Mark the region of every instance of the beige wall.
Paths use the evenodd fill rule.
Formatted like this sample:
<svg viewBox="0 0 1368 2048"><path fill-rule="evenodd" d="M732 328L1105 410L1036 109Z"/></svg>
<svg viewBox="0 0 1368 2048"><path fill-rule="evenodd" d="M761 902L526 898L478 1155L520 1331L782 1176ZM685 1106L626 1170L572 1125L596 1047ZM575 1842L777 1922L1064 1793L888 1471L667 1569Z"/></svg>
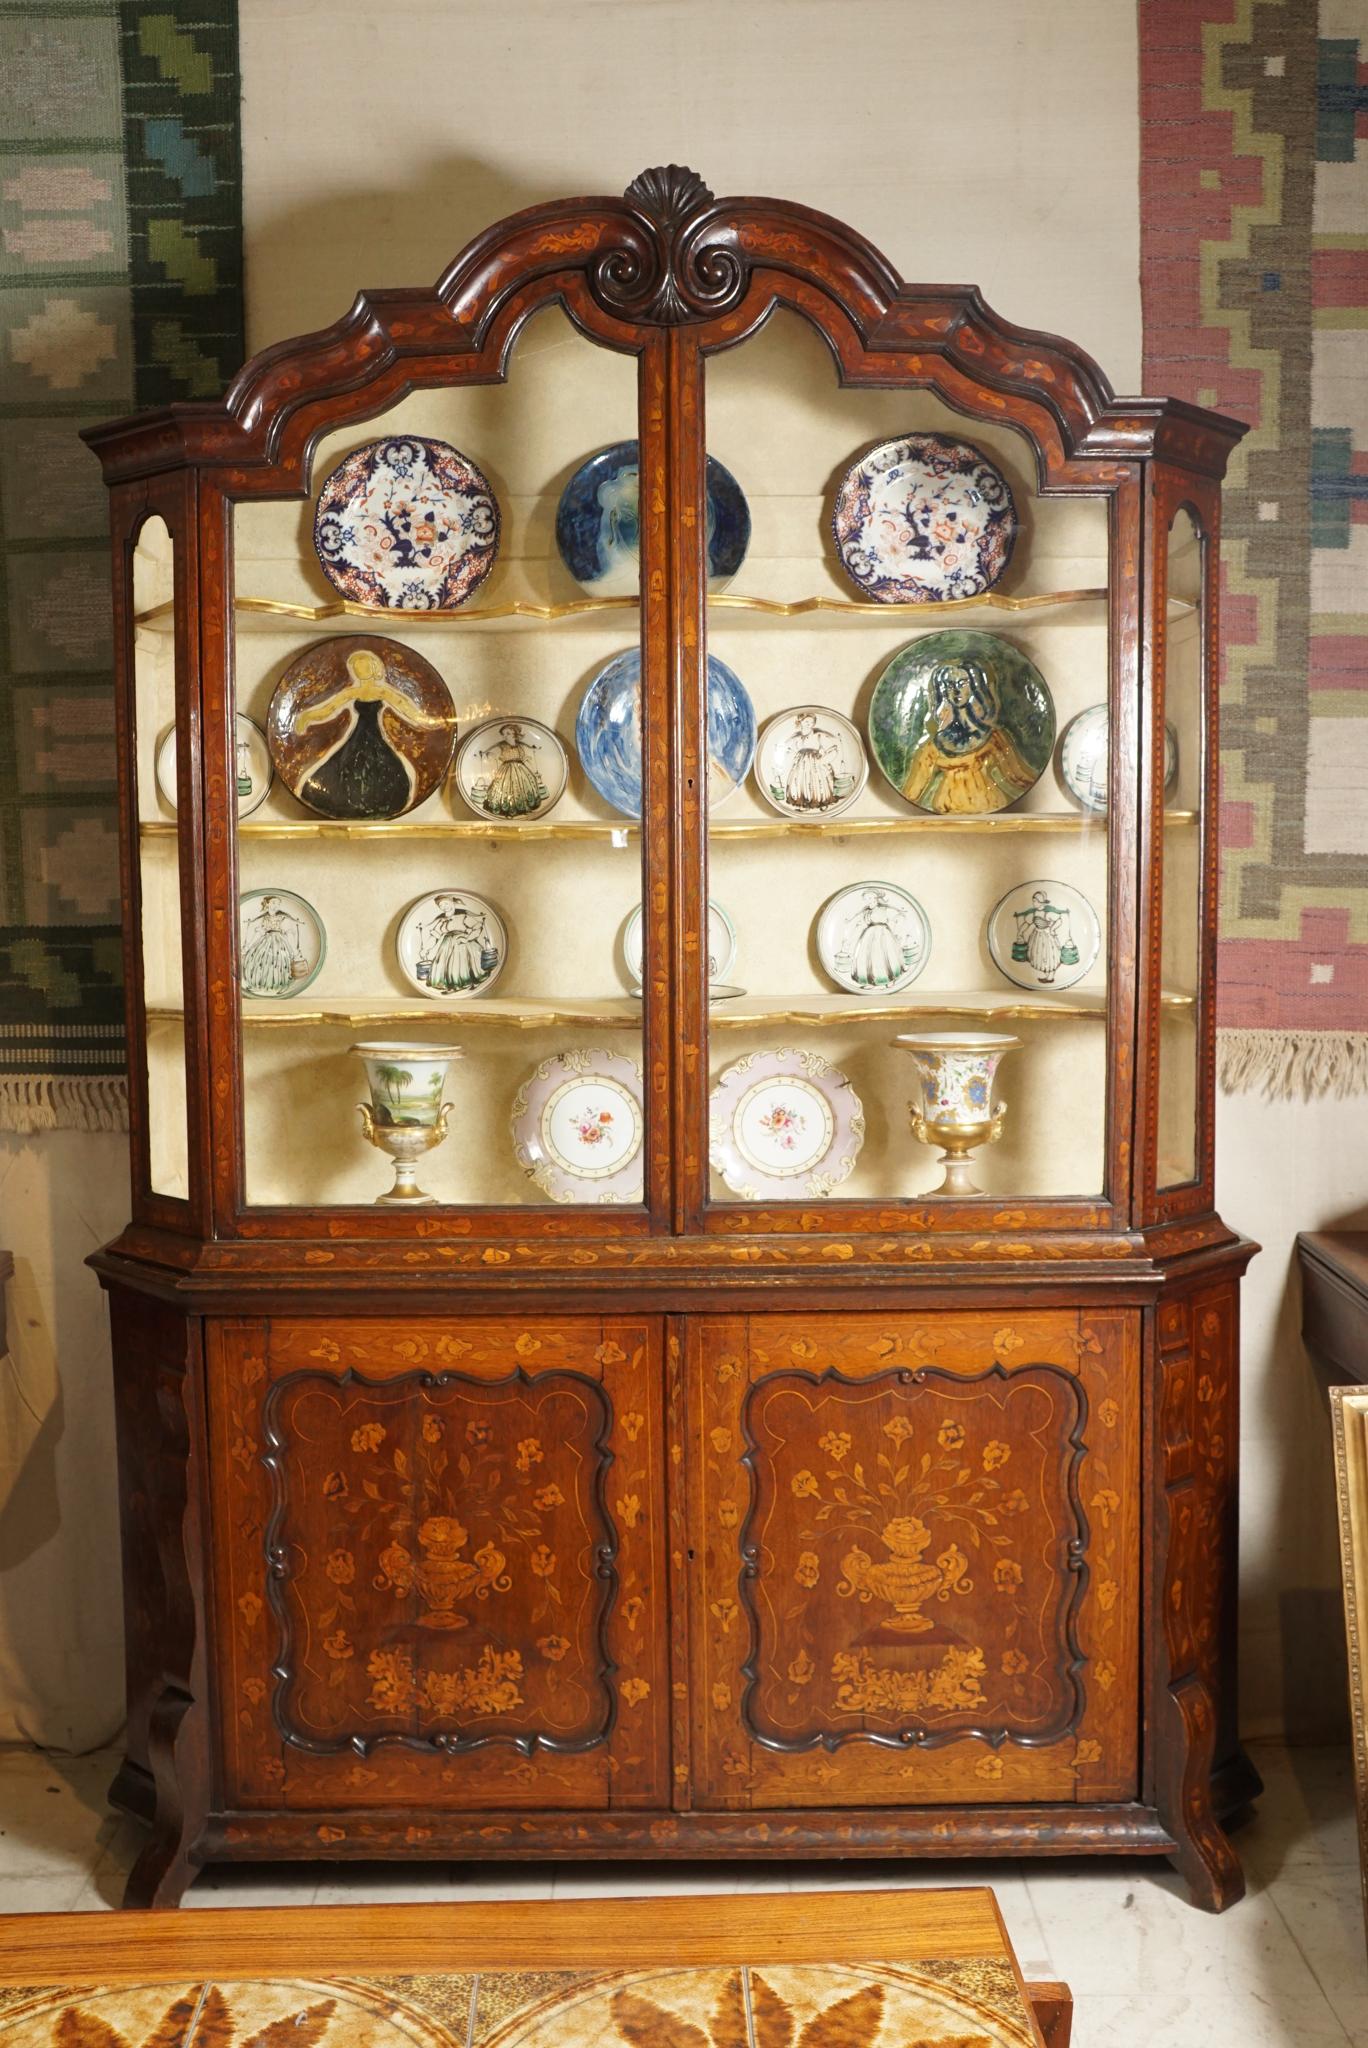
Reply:
<svg viewBox="0 0 1368 2048"><path fill-rule="evenodd" d="M470 235L507 210L573 191L618 191L639 168L674 159L694 165L717 191L768 191L820 206L858 225L909 277L974 282L1008 319L1060 331L1088 346L1121 392L1137 388L1139 356L1135 7L1132 0L1024 0L1012 8L990 0L532 0L479 8L463 0L382 8L362 0L241 0L249 331L254 347L338 317L360 285L428 283ZM113 1726L120 1710L107 1353L98 1292L80 1257L123 1216L125 1167L118 1141L67 1136L27 1143L0 1138L0 1234L19 1251L31 1313L5 1426L33 1435L36 1513L15 1551L0 1547L0 1634L0 1729L80 1746ZM1305 1727L1334 1712L1334 1560L1324 1499L1326 1426L1298 1340L1289 1272L1291 1234L1368 1204L1368 1105L1268 1108L1244 1098L1221 1108L1222 1188L1226 1215L1265 1242L1245 1299L1246 1721L1267 1728L1288 1712Z"/></svg>

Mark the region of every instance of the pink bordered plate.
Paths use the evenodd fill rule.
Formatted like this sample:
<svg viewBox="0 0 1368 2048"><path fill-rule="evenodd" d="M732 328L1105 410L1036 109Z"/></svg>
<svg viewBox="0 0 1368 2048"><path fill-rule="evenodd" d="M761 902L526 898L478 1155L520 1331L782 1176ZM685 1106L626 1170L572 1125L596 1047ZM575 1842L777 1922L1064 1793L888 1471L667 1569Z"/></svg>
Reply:
<svg viewBox="0 0 1368 2048"><path fill-rule="evenodd" d="M642 1200L644 1120L641 1067L625 1054L592 1049L563 1051L544 1060L518 1090L512 1106L511 1129L515 1154L524 1171L553 1200L565 1203L638 1203Z"/></svg>
<svg viewBox="0 0 1368 2048"><path fill-rule="evenodd" d="M314 544L324 573L345 598L384 607L411 610L449 609L461 605L489 574L498 548L500 525L498 506L488 480L470 459L445 441L409 435L376 440L356 450L331 472L321 488L314 520Z"/></svg>
<svg viewBox="0 0 1368 2048"><path fill-rule="evenodd" d="M816 1053L793 1047L747 1054L722 1073L710 1097L710 1160L730 1190L748 1200L824 1199L852 1173L865 1138L863 1107L847 1076Z"/></svg>

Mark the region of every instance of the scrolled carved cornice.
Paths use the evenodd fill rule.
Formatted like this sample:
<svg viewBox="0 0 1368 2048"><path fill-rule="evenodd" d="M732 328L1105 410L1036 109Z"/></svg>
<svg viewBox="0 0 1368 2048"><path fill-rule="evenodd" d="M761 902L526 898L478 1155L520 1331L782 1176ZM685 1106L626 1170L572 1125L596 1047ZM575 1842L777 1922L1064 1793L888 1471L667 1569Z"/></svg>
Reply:
<svg viewBox="0 0 1368 2048"><path fill-rule="evenodd" d="M684 166L672 164L643 171L627 188L619 243L597 254L589 274L590 287L598 303L613 316L638 324L673 325L710 318L731 308L744 296L751 268L738 251L732 231L719 218L713 194L698 174Z"/></svg>

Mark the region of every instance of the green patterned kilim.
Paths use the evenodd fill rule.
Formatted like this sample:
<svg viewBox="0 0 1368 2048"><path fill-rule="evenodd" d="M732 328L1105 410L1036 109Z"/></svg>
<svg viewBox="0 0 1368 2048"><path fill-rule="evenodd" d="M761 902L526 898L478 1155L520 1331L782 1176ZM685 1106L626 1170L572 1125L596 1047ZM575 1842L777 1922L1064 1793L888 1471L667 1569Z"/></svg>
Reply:
<svg viewBox="0 0 1368 2048"><path fill-rule="evenodd" d="M216 396L242 360L240 119L236 0L124 0L0 0L0 677L0 1128L114 1127L123 1121L123 1048L106 499L98 464L76 436L85 423L172 400Z"/></svg>

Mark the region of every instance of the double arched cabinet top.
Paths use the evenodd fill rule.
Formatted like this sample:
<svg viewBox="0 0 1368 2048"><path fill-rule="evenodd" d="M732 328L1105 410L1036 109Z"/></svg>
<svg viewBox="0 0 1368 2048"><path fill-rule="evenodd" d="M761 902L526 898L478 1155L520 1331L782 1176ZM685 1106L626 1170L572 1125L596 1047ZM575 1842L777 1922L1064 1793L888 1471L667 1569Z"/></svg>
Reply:
<svg viewBox="0 0 1368 2048"><path fill-rule="evenodd" d="M527 209L484 231L453 261L433 288L364 292L334 326L274 345L247 363L218 403L178 403L131 420L102 422L85 430L111 484L185 466L205 470L231 496L306 493L313 445L323 430L372 416L412 389L455 381L499 381L520 327L538 309L558 301L581 331L602 345L629 353L672 347L708 354L753 335L778 305L794 308L824 336L845 385L927 387L968 417L997 419L1022 429L1033 442L1042 486L1095 489L1120 480L1116 465L1155 457L1219 480L1243 424L1177 400L1119 399L1087 352L1057 337L1016 327L987 307L976 287L908 285L868 241L828 215L794 204L749 196L717 200L696 172L673 165L644 171L620 198L580 198Z"/></svg>

